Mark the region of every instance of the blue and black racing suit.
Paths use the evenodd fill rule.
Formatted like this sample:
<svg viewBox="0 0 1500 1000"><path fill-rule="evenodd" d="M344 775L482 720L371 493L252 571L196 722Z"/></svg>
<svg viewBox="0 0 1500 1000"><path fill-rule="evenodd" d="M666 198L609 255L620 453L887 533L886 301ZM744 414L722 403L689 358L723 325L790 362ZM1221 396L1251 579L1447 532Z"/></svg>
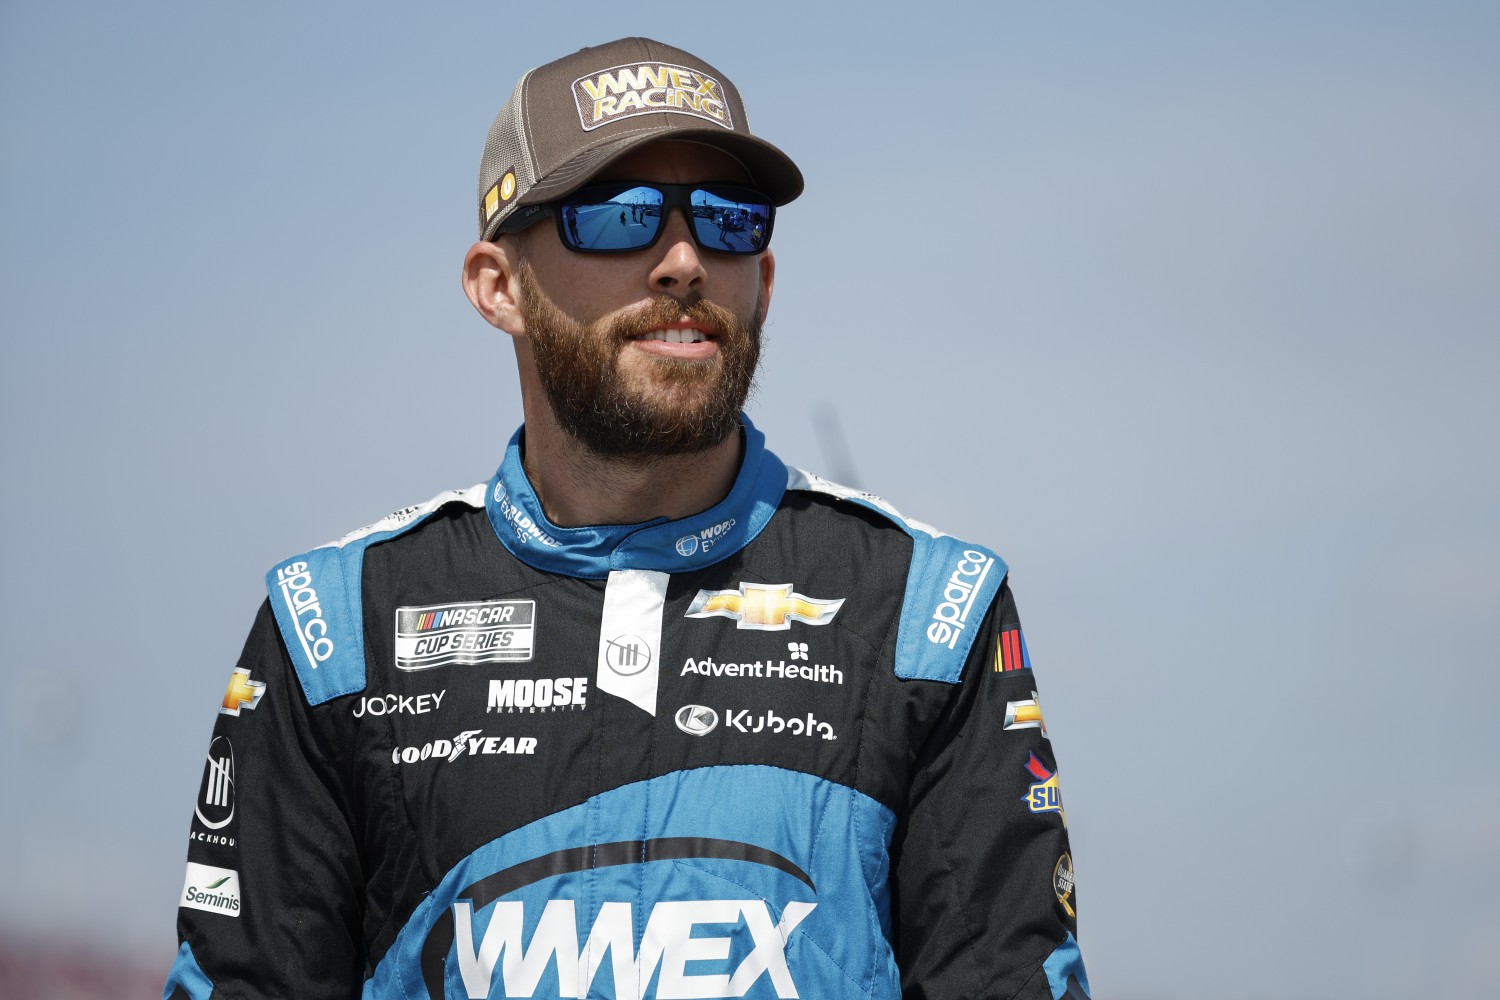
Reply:
<svg viewBox="0 0 1500 1000"><path fill-rule="evenodd" d="M781 464L746 419L743 465L729 497L685 520L563 529L548 522L521 467L519 430L492 482L442 495L272 568L265 602L220 707L193 816L179 923L181 946L164 995L170 999L499 997L720 998L1083 998L1089 990L1075 936L1076 897L1056 765L1003 562L990 551L904 518L884 502Z"/></svg>

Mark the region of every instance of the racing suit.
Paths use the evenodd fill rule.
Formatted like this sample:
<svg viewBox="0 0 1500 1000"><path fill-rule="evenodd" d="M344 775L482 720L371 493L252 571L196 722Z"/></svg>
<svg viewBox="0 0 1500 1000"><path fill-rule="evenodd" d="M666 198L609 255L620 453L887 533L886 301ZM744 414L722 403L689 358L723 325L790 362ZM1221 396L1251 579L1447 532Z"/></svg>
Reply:
<svg viewBox="0 0 1500 1000"><path fill-rule="evenodd" d="M494 997L729 998L1084 998L1089 988L1074 934L1076 899L1057 771L1003 562L992 552L904 518L883 501L783 465L744 419L744 459L731 493L716 507L683 520L563 529L548 522L522 469L520 430L491 482L443 495L280 564L219 710L194 813L179 919L180 948L164 994L169 999Z"/></svg>

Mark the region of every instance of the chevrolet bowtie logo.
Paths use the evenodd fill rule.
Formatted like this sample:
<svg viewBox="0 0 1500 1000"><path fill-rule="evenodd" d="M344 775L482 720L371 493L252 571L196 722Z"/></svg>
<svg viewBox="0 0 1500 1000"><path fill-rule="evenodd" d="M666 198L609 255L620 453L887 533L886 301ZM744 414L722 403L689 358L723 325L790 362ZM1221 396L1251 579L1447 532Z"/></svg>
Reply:
<svg viewBox="0 0 1500 1000"><path fill-rule="evenodd" d="M743 582L737 590L713 591L699 591L685 615L692 618L722 617L734 619L739 629L769 630L787 630L792 619L811 625L823 625L831 622L845 599L823 600L809 598L793 592L791 584L767 585Z"/></svg>
<svg viewBox="0 0 1500 1000"><path fill-rule="evenodd" d="M242 708L254 709L265 693L266 683L249 680L250 670L237 667L232 674L219 713L239 717Z"/></svg>
<svg viewBox="0 0 1500 1000"><path fill-rule="evenodd" d="M1016 729L1037 728L1044 738L1049 738L1039 703L1037 692L1033 691L1031 700L1011 701L1007 702L1003 729L1007 731Z"/></svg>

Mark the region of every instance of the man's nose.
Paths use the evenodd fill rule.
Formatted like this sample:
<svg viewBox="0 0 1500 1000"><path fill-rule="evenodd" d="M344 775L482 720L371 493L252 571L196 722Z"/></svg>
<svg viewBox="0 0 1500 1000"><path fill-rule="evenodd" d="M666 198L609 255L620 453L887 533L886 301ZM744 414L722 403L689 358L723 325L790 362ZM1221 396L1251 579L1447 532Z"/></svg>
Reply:
<svg viewBox="0 0 1500 1000"><path fill-rule="evenodd" d="M694 239L685 210L673 207L663 221L664 230L654 250L660 255L648 278L653 290L679 294L690 289L697 289L707 279L701 251Z"/></svg>

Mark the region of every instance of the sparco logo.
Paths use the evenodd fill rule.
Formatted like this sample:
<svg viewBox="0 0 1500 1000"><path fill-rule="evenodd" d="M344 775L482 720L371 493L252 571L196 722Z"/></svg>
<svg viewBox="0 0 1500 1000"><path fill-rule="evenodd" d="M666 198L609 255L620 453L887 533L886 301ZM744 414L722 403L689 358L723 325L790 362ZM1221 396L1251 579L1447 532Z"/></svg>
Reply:
<svg viewBox="0 0 1500 1000"><path fill-rule="evenodd" d="M977 550L966 550L944 587L942 602L937 605L927 630L928 641L953 649L967 626L975 598L983 582L994 563L994 559Z"/></svg>
<svg viewBox="0 0 1500 1000"><path fill-rule="evenodd" d="M704 736L713 730L718 725L718 713L710 707L698 705L685 705L676 712L674 718L678 728L689 735Z"/></svg>
<svg viewBox="0 0 1500 1000"><path fill-rule="evenodd" d="M502 680L492 679L489 683L489 695L486 711L546 711L569 708L583 709L586 705L588 677L563 677L559 678L509 678Z"/></svg>
<svg viewBox="0 0 1500 1000"><path fill-rule="evenodd" d="M195 807L196 818L208 830L219 830L228 825L233 818L235 809L235 774L234 753L231 743L226 737L218 736L212 740L209 748L199 797Z"/></svg>
<svg viewBox="0 0 1500 1000"><path fill-rule="evenodd" d="M445 985L455 963L464 996L477 999L498 996L517 998L608 996L633 1000L722 1000L747 996L797 998L799 994L787 956L789 939L819 904L794 898L774 906L765 898L697 898L649 901L602 898L581 910L572 898L506 898L543 879L574 872L659 861L704 859L775 869L797 880L796 895L816 893L811 880L794 862L756 845L703 838L665 838L574 847L546 855L485 877L456 891L455 900L434 924L422 946L423 977L429 999L448 996Z"/></svg>
<svg viewBox="0 0 1500 1000"><path fill-rule="evenodd" d="M531 543L555 548L560 546L559 542L542 530L530 516L512 503L502 482L497 481L493 493L493 499L499 515L510 525L518 540L524 544Z"/></svg>
<svg viewBox="0 0 1500 1000"><path fill-rule="evenodd" d="M588 131L609 123L638 115L659 112L685 114L733 129L733 123L720 81L700 71L672 64L645 63L618 65L599 74L575 79L572 89L583 130Z"/></svg>
<svg viewBox="0 0 1500 1000"><path fill-rule="evenodd" d="M685 535L677 540L675 547L678 554L685 558L693 555L701 549L705 554L735 526L736 520L731 518L700 531L696 534Z"/></svg>
<svg viewBox="0 0 1500 1000"><path fill-rule="evenodd" d="M795 736L816 736L829 741L837 739L831 724L817 721L811 712L804 718L784 719L771 710L752 716L748 710L729 710L724 712L724 725L743 733L754 733L769 732L775 734L787 734Z"/></svg>
<svg viewBox="0 0 1500 1000"><path fill-rule="evenodd" d="M284 601L291 614L297 635L313 669L333 655L334 643L327 635L328 629L316 591L312 588L312 580L307 562L298 561L277 569L277 580Z"/></svg>
<svg viewBox="0 0 1500 1000"><path fill-rule="evenodd" d="M391 757L393 763L413 764L430 758L443 759L451 762L466 754L475 755L510 754L534 754L538 740L528 737L482 737L482 730L462 731L452 739L439 739L417 747L394 748Z"/></svg>

